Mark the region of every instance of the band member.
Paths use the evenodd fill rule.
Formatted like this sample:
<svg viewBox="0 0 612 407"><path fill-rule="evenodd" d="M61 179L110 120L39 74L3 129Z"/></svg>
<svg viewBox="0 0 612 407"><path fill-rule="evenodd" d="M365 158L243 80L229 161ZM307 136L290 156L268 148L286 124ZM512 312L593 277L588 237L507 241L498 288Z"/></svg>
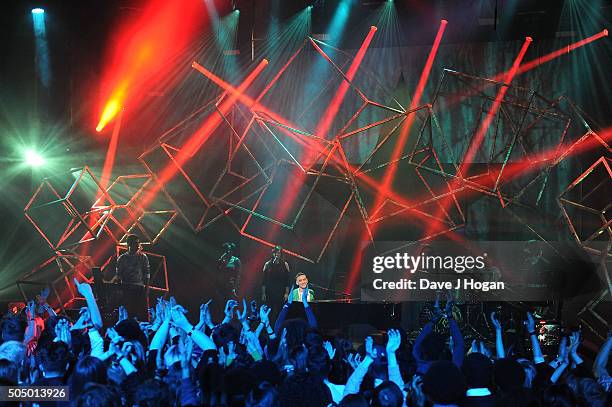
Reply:
<svg viewBox="0 0 612 407"><path fill-rule="evenodd" d="M241 262L239 258L234 255L236 247L236 243L227 242L222 245L224 252L218 260L217 269L219 273L219 276L221 291L227 298L237 297L240 283L241 273Z"/></svg>
<svg viewBox="0 0 612 407"><path fill-rule="evenodd" d="M295 278L295 282L298 288L293 290L292 299L294 301L302 301L303 293L306 288L308 284L308 278L303 272L298 272ZM314 300L314 292L312 289L308 289L307 297L307 301L309 302Z"/></svg>
<svg viewBox="0 0 612 407"><path fill-rule="evenodd" d="M148 257L141 251L140 241L138 236L132 234L127 237L127 244L128 250L118 257L116 264L116 273L113 281L119 281L124 284L128 284L142 286L148 286L150 277L150 267Z"/></svg>
<svg viewBox="0 0 612 407"><path fill-rule="evenodd" d="M283 258L281 246L275 246L272 251L270 259L264 265L263 272L262 296L261 300L269 305L273 311L277 311L287 299L289 294L289 288L292 283L289 266L288 262Z"/></svg>
<svg viewBox="0 0 612 407"><path fill-rule="evenodd" d="M150 278L150 266L148 258L142 251L139 238L137 235L130 234L126 239L128 250L118 257L116 264L116 273L111 282L121 282L123 291L124 302L130 316L136 316L142 319L146 316L146 288L148 287Z"/></svg>

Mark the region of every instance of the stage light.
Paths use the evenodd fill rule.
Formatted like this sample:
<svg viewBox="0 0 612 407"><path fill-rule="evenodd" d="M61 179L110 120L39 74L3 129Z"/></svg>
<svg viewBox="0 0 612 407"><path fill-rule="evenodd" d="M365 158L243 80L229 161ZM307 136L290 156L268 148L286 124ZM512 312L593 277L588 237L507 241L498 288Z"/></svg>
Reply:
<svg viewBox="0 0 612 407"><path fill-rule="evenodd" d="M40 154L33 150L29 149L30 150L26 150L24 156L26 164L33 167L39 167L45 164L46 161Z"/></svg>
<svg viewBox="0 0 612 407"><path fill-rule="evenodd" d="M606 36L608 36L608 30L606 29L603 30L603 35Z"/></svg>
<svg viewBox="0 0 612 407"><path fill-rule="evenodd" d="M36 63L36 73L43 86L48 87L50 86L51 71L49 59L49 53L47 41L44 9L40 8L35 8L31 10L32 16L35 44L35 51L36 55L35 59Z"/></svg>
<svg viewBox="0 0 612 407"><path fill-rule="evenodd" d="M240 14L240 10L239 9L235 9L234 11L236 14Z"/></svg>

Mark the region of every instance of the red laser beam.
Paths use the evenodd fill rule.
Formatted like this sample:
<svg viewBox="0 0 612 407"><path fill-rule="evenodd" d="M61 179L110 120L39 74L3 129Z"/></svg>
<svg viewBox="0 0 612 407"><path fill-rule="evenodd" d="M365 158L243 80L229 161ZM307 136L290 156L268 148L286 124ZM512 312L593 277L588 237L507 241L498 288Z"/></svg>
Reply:
<svg viewBox="0 0 612 407"><path fill-rule="evenodd" d="M536 68L543 64L547 63L571 52L576 49L584 46L604 37L608 36L608 30L605 29L600 32L584 39L580 40L551 52L541 57L536 58L521 65L517 70L516 75L520 75ZM485 83L475 89L471 89L465 94L450 99L448 103L451 106L456 104L467 98L472 96L494 85L493 83ZM503 80L510 71L505 71L495 75L492 79L493 80L498 82Z"/></svg>
<svg viewBox="0 0 612 407"><path fill-rule="evenodd" d="M114 37L111 50L107 58L107 66L102 84L102 98L103 108L99 115L96 131L101 132L109 122L115 118L122 108L128 105L138 105L150 86L159 84L159 78L167 79L176 67L172 63L168 64L178 52L182 51L198 33L200 25L205 22L205 9L199 0L168 1L164 0L150 0L135 21L124 25ZM173 61L175 65L180 61Z"/></svg>
<svg viewBox="0 0 612 407"><path fill-rule="evenodd" d="M216 75L200 65L194 64L194 68L201 72L219 86L229 93L235 95L242 103L271 117L273 120L290 127L295 126L284 118L270 110L247 95L241 93L234 87ZM379 190L382 185L364 173L358 173L358 169L352 166L345 160L340 160L332 156L331 158L337 163L344 166L353 174L363 181L375 191ZM410 201L395 193L390 188L386 193L386 197L406 206L410 207L415 206L415 202Z"/></svg>
<svg viewBox="0 0 612 407"><path fill-rule="evenodd" d="M374 211L384 202L386 192L392 183L396 173L399 159L407 141L410 130L416 117L416 112L407 116L400 130L400 134L397 141L390 159L390 164L383 178L382 186L373 206ZM420 77L414 94L409 107L408 111L414 110L420 103L423 92L428 79L436 56L447 24L447 20L441 20L440 26Z"/></svg>
<svg viewBox="0 0 612 407"><path fill-rule="evenodd" d="M608 35L607 29L601 30L601 32L566 46L550 53L527 62L519 67L514 75L520 75L533 69L543 64L551 61L563 55L568 54L572 51ZM495 78L495 80L502 80L508 72L498 74Z"/></svg>
<svg viewBox="0 0 612 407"><path fill-rule="evenodd" d="M325 139L340 108L351 85L351 81L354 79L370 45L377 28L372 26L361 45L336 91L315 129L315 135L322 139ZM284 191L285 198L279 201L277 206L274 211L276 219L284 223L294 206L299 190L307 175L305 172L298 171L296 178L292 177L288 177L281 190ZM300 162L305 163L308 168L316 164L316 158L320 157L320 149L312 148L312 142L305 141L306 146L301 152ZM271 241L275 240L279 231L279 227L270 227L263 239L250 235L251 238L260 242L266 242L266 245L272 245ZM334 156L336 145L327 153L326 162ZM255 260L255 265L263 261L263 251ZM251 218L250 214L244 225L246 226ZM244 226L240 233L246 234ZM326 57L325 53L319 49L323 56ZM255 103L262 98L257 98ZM282 118L281 123L286 122ZM247 286L250 280L246 280ZM278 119L278 115L273 115ZM268 90L267 86L264 91ZM292 254L288 250L287 253Z"/></svg>
<svg viewBox="0 0 612 407"><path fill-rule="evenodd" d="M143 194L139 203L140 209L145 210L153 201L159 192L178 172L182 171L181 166L189 160L206 141L215 130L222 122L222 116L216 112L213 112L193 135L191 135L181 148L178 153L162 170L159 175L155 178L155 182L150 189ZM239 99L238 95L246 91L253 82L267 65L268 61L264 58L257 66L243 81L235 90L236 91L222 101L218 109L222 114L226 114L237 101ZM107 248L99 251L99 256L103 256ZM125 228L130 225L121 224ZM98 256L95 260L99 260Z"/></svg>
<svg viewBox="0 0 612 407"><path fill-rule="evenodd" d="M376 26L372 26L370 30L350 65L346 73L346 78L342 81L333 97L322 118L316 127L315 134L321 138L325 138L331 126L333 121L341 106L350 87L350 83L355 77L368 49L374 35L377 30Z"/></svg>
<svg viewBox="0 0 612 407"><path fill-rule="evenodd" d="M518 55L515 59L511 68L505 76L504 81L505 86L501 86L494 100L493 104L484 120L481 122L476 134L469 147L460 166L460 173L466 173L482 142L494 118L498 111L511 83L519 69L520 64L526 53L529 46L533 40L527 36Z"/></svg>
<svg viewBox="0 0 612 407"><path fill-rule="evenodd" d="M504 85L499 89L492 105L484 119L480 124L475 135L468 148L459 167L458 177L453 180L451 189L456 189L456 187L464 181L463 178L468 171L477 152L480 147L489 128L494 118L498 111L512 81L517 73L521 63L526 53L529 46L533 41L531 37L526 37L522 46L510 69L504 77ZM449 198L441 200L441 206L438 210L438 216L440 209L446 210L450 202ZM436 226L431 223L425 232L425 236L430 235Z"/></svg>
<svg viewBox="0 0 612 407"><path fill-rule="evenodd" d="M142 200L141 205L145 207L151 202L147 198L152 199L159 190L163 186L176 175L180 167L192 157L201 147L215 130L223 121L221 114L225 115L238 100L238 94L243 94L267 65L268 61L264 58L257 66L245 79L236 90L237 94L231 94L224 100L218 108L221 115L216 112L212 113L204 123L187 141L180 149L173 162L169 163L161 172L156 181L156 187L151 189L150 193ZM195 67L196 63L191 65Z"/></svg>
<svg viewBox="0 0 612 407"><path fill-rule="evenodd" d="M397 161L400 156L407 141L408 135L416 114L414 113L407 117L402 125L398 139L395 146L390 160L391 164L383 177L383 182L376 196L374 203L373 210L376 210L383 202L389 191L397 169ZM447 20L441 20L440 25L420 77L408 111L411 111L419 105L423 93L443 36L447 25ZM358 249L348 275L347 283L345 287L345 291L350 292L355 284L361 267L362 259L361 250ZM368 238L370 231L366 230L360 240L364 241Z"/></svg>
<svg viewBox="0 0 612 407"><path fill-rule="evenodd" d="M115 124L106 154L100 181L101 190L97 194L96 199L91 209L93 209L102 205L107 205L104 192L108 187L115 161L123 113L121 111L118 116L117 120ZM80 240L85 242L80 246L79 254L82 256L87 256L90 248L90 242L85 239L95 238L88 230ZM88 221L89 227L92 228L100 218L99 213L92 213L90 218Z"/></svg>
<svg viewBox="0 0 612 407"><path fill-rule="evenodd" d="M351 82L354 78L372 40L373 36L377 29L374 25L370 30L359 49L346 74L329 104L323 116L316 127L315 135L324 139L331 126L333 121L344 100ZM279 219L284 219L292 207L301 181L305 178L306 174L302 174L297 183L292 180L287 180L286 189L282 189L288 191L287 195L288 199L283 200L278 209ZM309 164L313 157L311 148L307 148L304 152L305 159L303 161ZM333 148L330 154L334 154Z"/></svg>

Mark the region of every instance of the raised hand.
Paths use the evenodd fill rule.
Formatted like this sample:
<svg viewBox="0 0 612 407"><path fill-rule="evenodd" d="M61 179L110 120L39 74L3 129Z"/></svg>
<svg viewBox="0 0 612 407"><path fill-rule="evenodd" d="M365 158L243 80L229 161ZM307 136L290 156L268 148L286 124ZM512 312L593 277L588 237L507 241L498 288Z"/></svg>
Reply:
<svg viewBox="0 0 612 407"><path fill-rule="evenodd" d="M127 310L124 305L120 305L118 309L118 323L124 320L126 320L128 319L128 315Z"/></svg>
<svg viewBox="0 0 612 407"><path fill-rule="evenodd" d="M479 352L488 357L491 358L492 355L490 350L486 345L484 341L480 341L480 347Z"/></svg>
<svg viewBox="0 0 612 407"><path fill-rule="evenodd" d="M209 301L202 305L201 304L200 311L200 319L204 324L210 328L214 327L210 310L210 304L213 300L211 298Z"/></svg>
<svg viewBox="0 0 612 407"><path fill-rule="evenodd" d="M441 318L442 314L442 313L440 309L440 292L436 290L436 295L432 313L431 317L431 321L435 323Z"/></svg>
<svg viewBox="0 0 612 407"><path fill-rule="evenodd" d="M579 364L580 364L584 361L583 360L579 355L577 350L580 345L581 339L579 330L571 333L570 339L569 352L570 356L574 362L574 363Z"/></svg>
<svg viewBox="0 0 612 407"><path fill-rule="evenodd" d="M238 301L231 299L226 302L225 311L225 318L230 321L233 317L234 312L238 305Z"/></svg>
<svg viewBox="0 0 612 407"><path fill-rule="evenodd" d="M271 311L271 308L264 304L260 306L259 312L260 320L264 325L265 327L270 326L269 316Z"/></svg>
<svg viewBox="0 0 612 407"><path fill-rule="evenodd" d="M227 364L227 356L226 354L223 346L221 346L218 351L218 361L219 365L224 366L228 365Z"/></svg>
<svg viewBox="0 0 612 407"><path fill-rule="evenodd" d="M436 291L436 295L434 305L434 309L440 309L440 291Z"/></svg>
<svg viewBox="0 0 612 407"><path fill-rule="evenodd" d="M497 318L496 312L494 310L492 313L491 311L490 318L492 323L496 331L501 330L502 330L502 328L501 324Z"/></svg>
<svg viewBox="0 0 612 407"><path fill-rule="evenodd" d="M199 323L204 324L204 321L206 317L205 314L206 314L206 310L211 300L205 304L201 304L199 308Z"/></svg>
<svg viewBox="0 0 612 407"><path fill-rule="evenodd" d="M87 282L79 283L77 279L75 277L73 280L77 289L78 292L85 298L89 297L93 298L93 294L91 286Z"/></svg>
<svg viewBox="0 0 612 407"><path fill-rule="evenodd" d="M88 308L86 307L82 307L79 312L79 318L76 322L71 328L71 330L80 330L85 329L89 327L91 323L90 313Z"/></svg>
<svg viewBox="0 0 612 407"><path fill-rule="evenodd" d="M40 295L39 293L36 297L39 306L40 305L44 305L47 301L48 296L50 292L49 287L46 287L42 289Z"/></svg>
<svg viewBox="0 0 612 407"><path fill-rule="evenodd" d="M181 306L176 305L170 309L170 315L172 323L179 328L183 330L188 332L192 327L185 315Z"/></svg>
<svg viewBox="0 0 612 407"><path fill-rule="evenodd" d="M157 324L161 325L164 321L166 317L165 309L165 305L163 300L160 296L156 301L155 310L155 319L154 324Z"/></svg>
<svg viewBox="0 0 612 407"><path fill-rule="evenodd" d="M374 346L373 338L370 336L368 336L365 341L365 347L366 357L368 357L372 359L376 359L378 355L377 352L376 348Z"/></svg>
<svg viewBox="0 0 612 407"><path fill-rule="evenodd" d="M123 356L122 350L122 346L125 341L123 337L118 335L115 331L114 334L111 339L110 345L109 346L109 350L113 353L118 356Z"/></svg>
<svg viewBox="0 0 612 407"><path fill-rule="evenodd" d="M422 388L423 387L422 376L415 374L411 382L410 386L411 396L411 400L416 407L425 407L426 397Z"/></svg>
<svg viewBox="0 0 612 407"><path fill-rule="evenodd" d="M567 345L568 340L567 336L563 336L560 341L557 359L560 363L568 363L569 359L569 350L568 343Z"/></svg>
<svg viewBox="0 0 612 407"><path fill-rule="evenodd" d="M125 341L121 346L120 354L124 356L126 356L130 354L134 349L134 347L133 343L129 341Z"/></svg>
<svg viewBox="0 0 612 407"><path fill-rule="evenodd" d="M581 341L580 334L579 330L571 333L570 338L569 352L572 354L576 353Z"/></svg>
<svg viewBox="0 0 612 407"><path fill-rule="evenodd" d="M155 307L152 307L148 308L149 318L149 322L150 320L152 325L154 323L158 320L156 312Z"/></svg>
<svg viewBox="0 0 612 407"><path fill-rule="evenodd" d="M335 356L336 352L336 350L332 345L330 341L324 341L323 343L323 347L326 351L330 360L333 360Z"/></svg>
<svg viewBox="0 0 612 407"><path fill-rule="evenodd" d="M306 286L303 290L302 295L302 302L304 306L304 307L308 307L308 299L309 289L307 284Z"/></svg>
<svg viewBox="0 0 612 407"><path fill-rule="evenodd" d="M34 301L30 299L27 304L25 308L26 317L29 321L30 320L34 319L36 316L36 305Z"/></svg>
<svg viewBox="0 0 612 407"><path fill-rule="evenodd" d="M60 341L65 343L69 346L71 345L70 322L66 319L62 318L57 321L55 328L56 337L54 341Z"/></svg>
<svg viewBox="0 0 612 407"><path fill-rule="evenodd" d="M451 291L449 289L446 294L446 300L445 309L444 313L446 318L452 318L453 316L453 312L452 314L454 302L453 300Z"/></svg>
<svg viewBox="0 0 612 407"><path fill-rule="evenodd" d="M527 329L527 330L530 334L535 333L536 327L535 321L531 312L528 312L526 313L527 317L526 321L524 322Z"/></svg>
<svg viewBox="0 0 612 407"><path fill-rule="evenodd" d="M479 344L477 340L473 338L469 352L470 354L473 353L478 353L479 351Z"/></svg>
<svg viewBox="0 0 612 407"><path fill-rule="evenodd" d="M388 338L386 346L387 355L394 353L398 350L401 343L401 335L399 331L400 330L392 329L388 331Z"/></svg>
<svg viewBox="0 0 612 407"><path fill-rule="evenodd" d="M248 312L247 303L246 304L246 299L243 298L242 303L242 311L237 311L236 313L238 321L239 320L243 327L243 329L249 330L250 329L247 316Z"/></svg>
<svg viewBox="0 0 612 407"><path fill-rule="evenodd" d="M349 353L345 361L350 365L353 370L357 368L357 365L358 367L362 360L361 354L357 353Z"/></svg>
<svg viewBox="0 0 612 407"><path fill-rule="evenodd" d="M293 301L294 291L298 289L299 288L294 288L294 290L293 288L289 294L287 301L288 304L291 305Z"/></svg>
<svg viewBox="0 0 612 407"><path fill-rule="evenodd" d="M280 339L278 347L277 352L273 359L276 362L284 361L287 353L287 340L286 342L287 329L283 328Z"/></svg>

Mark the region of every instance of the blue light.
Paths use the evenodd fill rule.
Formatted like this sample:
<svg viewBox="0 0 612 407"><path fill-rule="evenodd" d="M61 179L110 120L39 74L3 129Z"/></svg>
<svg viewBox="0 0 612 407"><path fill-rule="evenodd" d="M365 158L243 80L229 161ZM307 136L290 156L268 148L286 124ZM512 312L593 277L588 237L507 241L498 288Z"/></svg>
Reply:
<svg viewBox="0 0 612 407"><path fill-rule="evenodd" d="M43 86L48 87L50 84L51 72L49 60L49 54L46 34L45 13L42 8L34 8L32 11L32 15L34 34L36 59L37 63L37 74Z"/></svg>

